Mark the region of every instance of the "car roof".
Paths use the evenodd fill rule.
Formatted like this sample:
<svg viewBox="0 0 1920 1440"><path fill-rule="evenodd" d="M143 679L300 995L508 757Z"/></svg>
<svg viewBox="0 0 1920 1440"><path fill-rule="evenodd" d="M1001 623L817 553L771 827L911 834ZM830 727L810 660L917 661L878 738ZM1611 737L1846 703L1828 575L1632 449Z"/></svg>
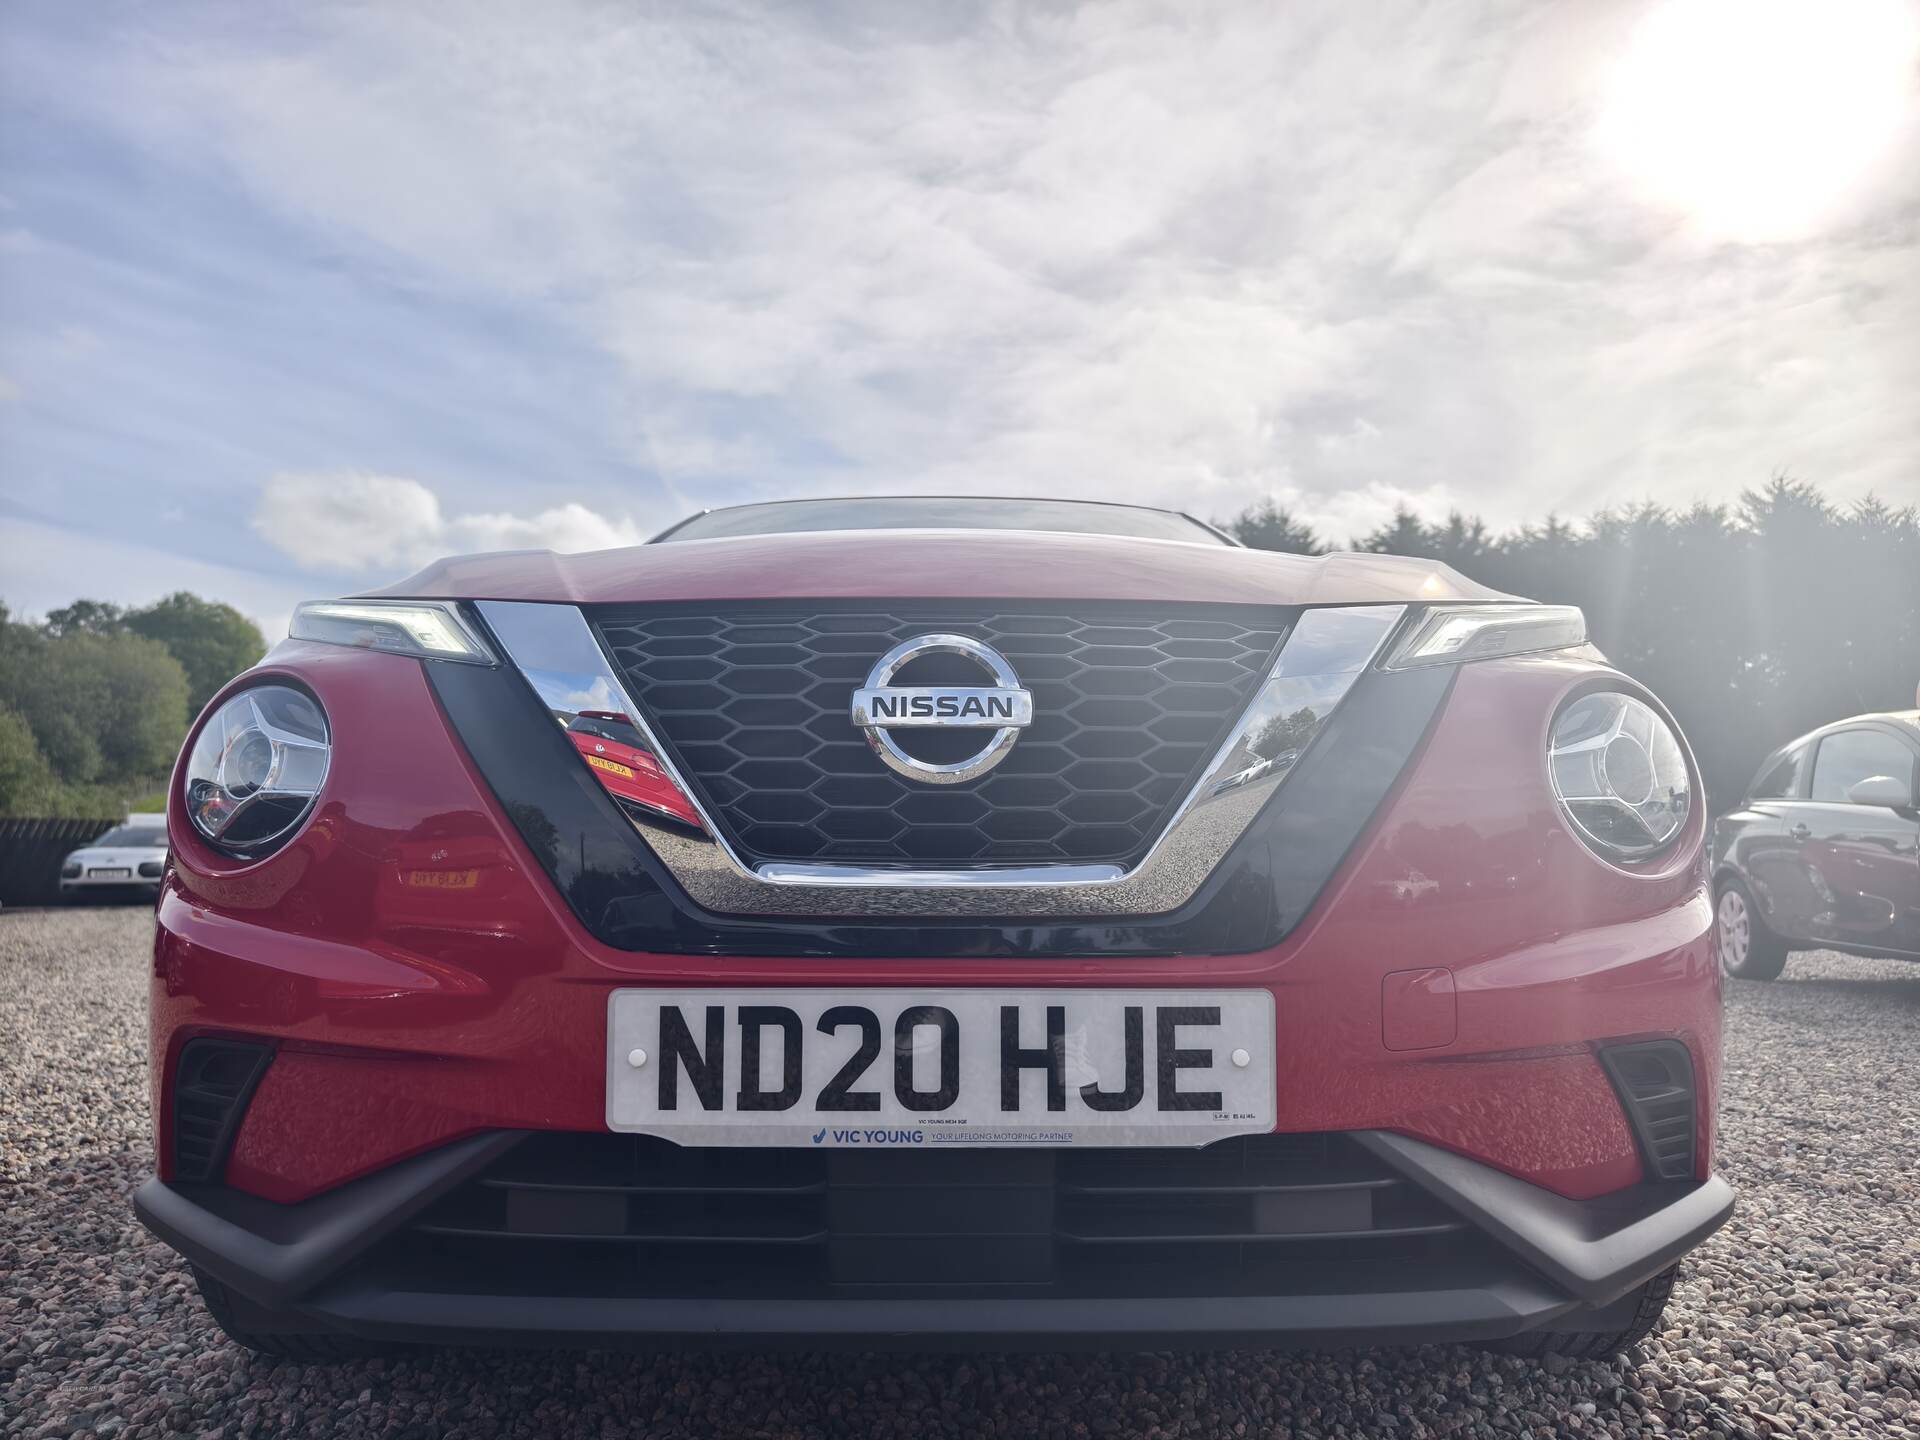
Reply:
<svg viewBox="0 0 1920 1440"><path fill-rule="evenodd" d="M1769 759L1836 731L1863 725L1875 725L1886 728L1915 732L1914 738L1920 738L1920 710L1871 712L1835 720L1804 733L1780 745L1769 755Z"/></svg>

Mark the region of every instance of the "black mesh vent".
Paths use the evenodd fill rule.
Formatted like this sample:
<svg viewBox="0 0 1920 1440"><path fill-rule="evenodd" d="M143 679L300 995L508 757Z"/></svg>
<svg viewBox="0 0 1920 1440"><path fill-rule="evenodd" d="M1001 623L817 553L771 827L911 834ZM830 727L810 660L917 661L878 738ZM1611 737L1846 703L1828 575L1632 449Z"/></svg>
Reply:
<svg viewBox="0 0 1920 1440"><path fill-rule="evenodd" d="M1673 1181L1692 1179L1695 1166L1696 1114L1694 1076L1689 1050L1677 1040L1606 1047L1600 1055L1628 1114L1651 1178Z"/></svg>
<svg viewBox="0 0 1920 1440"><path fill-rule="evenodd" d="M214 1039L195 1039L182 1047L175 1079L173 1139L175 1180L185 1182L211 1181L220 1178L232 1140L253 1091L271 1058L271 1050L265 1045Z"/></svg>
<svg viewBox="0 0 1920 1440"><path fill-rule="evenodd" d="M1241 1136L1198 1150L901 1150L683 1149L657 1138L601 1133L535 1134L480 1177L451 1193L390 1241L374 1262L394 1285L432 1291L478 1284L495 1293L659 1296L933 1294L1014 1289L1026 1294L1286 1294L1367 1284L1405 1290L1414 1270L1444 1278L1448 1266L1476 1260L1485 1242L1453 1214L1342 1134Z"/></svg>
<svg viewBox="0 0 1920 1440"><path fill-rule="evenodd" d="M1284 632L1290 612L1263 608L1078 603L1071 612L1028 606L986 612L978 604L925 602L858 608L814 602L806 606L603 613L596 617L603 638L682 769L738 846L758 860L890 863L1133 862L1144 852L1247 702ZM1034 721L999 767L976 781L934 787L905 779L883 766L849 718L850 698L882 654L902 640L939 630L981 639L1005 655L1034 697ZM899 731L917 757L943 764L977 751L990 731ZM901 685L983 683L976 666L950 657L929 657L895 676Z"/></svg>

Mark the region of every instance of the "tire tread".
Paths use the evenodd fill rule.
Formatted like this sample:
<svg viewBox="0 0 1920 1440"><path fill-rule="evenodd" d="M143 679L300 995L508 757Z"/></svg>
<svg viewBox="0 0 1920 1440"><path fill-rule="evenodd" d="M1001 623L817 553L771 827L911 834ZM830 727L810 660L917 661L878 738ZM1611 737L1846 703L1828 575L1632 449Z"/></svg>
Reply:
<svg viewBox="0 0 1920 1440"><path fill-rule="evenodd" d="M234 1292L215 1278L194 1266L193 1275L207 1309L224 1334L235 1343L259 1355L309 1363L328 1363L363 1358L385 1352L388 1348L358 1337L320 1331L264 1331L252 1329L240 1320Z"/></svg>
<svg viewBox="0 0 1920 1440"><path fill-rule="evenodd" d="M1638 1293L1638 1302L1633 1317L1624 1329L1614 1332L1560 1332L1545 1330L1529 1332L1498 1342L1494 1348L1503 1353L1537 1359L1552 1355L1581 1360L1607 1359L1620 1354L1648 1337L1659 1327L1679 1272L1677 1264L1647 1282Z"/></svg>

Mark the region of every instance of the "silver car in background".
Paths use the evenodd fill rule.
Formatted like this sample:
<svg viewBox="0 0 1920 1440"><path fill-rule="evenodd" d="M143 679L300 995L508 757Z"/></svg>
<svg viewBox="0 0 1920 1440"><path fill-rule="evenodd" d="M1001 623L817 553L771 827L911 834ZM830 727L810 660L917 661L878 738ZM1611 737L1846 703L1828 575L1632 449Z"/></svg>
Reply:
<svg viewBox="0 0 1920 1440"><path fill-rule="evenodd" d="M63 900L124 895L138 888L152 897L159 889L167 855L165 814L132 814L87 845L70 852L62 866L59 892Z"/></svg>

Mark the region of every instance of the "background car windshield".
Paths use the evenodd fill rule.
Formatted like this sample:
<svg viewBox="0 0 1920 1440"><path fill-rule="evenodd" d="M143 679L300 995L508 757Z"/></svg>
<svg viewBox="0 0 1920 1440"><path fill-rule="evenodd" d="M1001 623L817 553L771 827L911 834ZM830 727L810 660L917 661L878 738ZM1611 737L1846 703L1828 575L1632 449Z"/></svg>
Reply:
<svg viewBox="0 0 1920 1440"><path fill-rule="evenodd" d="M140 847L164 847L167 843L164 829L149 827L119 826L106 831L92 843L99 846Z"/></svg>
<svg viewBox="0 0 1920 1440"><path fill-rule="evenodd" d="M1816 801L1846 802L1848 790L1859 781L1875 776L1890 776L1905 780L1912 775L1913 761L1910 751L1891 735L1876 731L1850 730L1829 735L1821 741L1813 772L1811 798Z"/></svg>
<svg viewBox="0 0 1920 1440"><path fill-rule="evenodd" d="M592 735L636 749L644 748L644 743L637 730L628 722L590 714L582 714L573 720L568 728L577 733Z"/></svg>
<svg viewBox="0 0 1920 1440"><path fill-rule="evenodd" d="M721 509L702 514L655 538L660 542L813 531L915 528L1039 530L1222 544L1232 543L1211 529L1180 513L1142 507L1058 500L975 497L895 497L774 502Z"/></svg>

